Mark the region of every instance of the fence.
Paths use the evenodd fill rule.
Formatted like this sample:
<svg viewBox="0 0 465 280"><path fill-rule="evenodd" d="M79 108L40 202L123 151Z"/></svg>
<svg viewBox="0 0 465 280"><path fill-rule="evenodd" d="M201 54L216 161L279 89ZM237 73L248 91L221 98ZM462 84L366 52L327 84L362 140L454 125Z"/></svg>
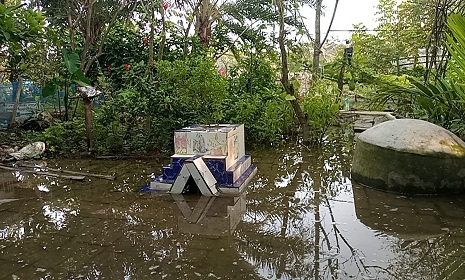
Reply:
<svg viewBox="0 0 465 280"><path fill-rule="evenodd" d="M40 109L41 89L35 86L29 81L24 81L20 96L17 113L16 119L19 121L26 119L32 115L36 111ZM8 125L11 119L12 114L17 90L17 81L12 83L2 84L0 86L0 127L4 127Z"/></svg>
<svg viewBox="0 0 465 280"><path fill-rule="evenodd" d="M20 92L19 104L16 119L19 123L30 117L37 112L50 112L61 116L61 113L64 109L64 92L60 91L53 95L46 98L42 97L42 88L35 86L31 81L24 81L21 93ZM8 126L11 119L17 90L17 82L0 84L0 128ZM98 107L104 98L103 94L98 98L96 98L93 102L94 107ZM71 85L69 90L73 93L76 88L76 85ZM73 106L75 106L79 99L73 99Z"/></svg>

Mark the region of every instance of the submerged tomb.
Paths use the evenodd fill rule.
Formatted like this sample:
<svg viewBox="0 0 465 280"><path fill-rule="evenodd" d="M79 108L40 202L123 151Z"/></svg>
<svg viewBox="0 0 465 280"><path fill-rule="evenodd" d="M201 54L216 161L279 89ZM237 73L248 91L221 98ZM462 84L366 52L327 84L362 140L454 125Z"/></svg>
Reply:
<svg viewBox="0 0 465 280"><path fill-rule="evenodd" d="M243 192L246 186L257 172L256 166L251 164L251 156L245 154L244 125L240 124L220 124L216 125L195 125L174 131L174 146L175 154L171 156L171 163L163 168L163 173L150 183L149 190L164 191L174 194L180 194L192 191L200 191L203 196L217 196L221 194L237 195Z"/></svg>
<svg viewBox="0 0 465 280"><path fill-rule="evenodd" d="M387 191L408 194L440 194L465 193L465 143L450 131L428 122L414 119L398 119L379 124L367 130L359 135L354 152L352 171L352 178L357 182L370 187Z"/></svg>

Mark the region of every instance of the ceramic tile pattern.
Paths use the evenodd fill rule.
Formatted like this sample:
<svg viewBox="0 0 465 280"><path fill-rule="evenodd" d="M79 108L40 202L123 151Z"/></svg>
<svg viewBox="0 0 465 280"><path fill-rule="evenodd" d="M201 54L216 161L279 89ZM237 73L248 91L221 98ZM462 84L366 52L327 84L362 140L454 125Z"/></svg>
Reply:
<svg viewBox="0 0 465 280"><path fill-rule="evenodd" d="M245 154L244 125L221 125L217 126L201 125L196 125L175 131L174 136L174 146L175 154L171 158L171 163L167 166L163 167L163 173L154 179L154 182L170 183L174 183L186 160L190 160L199 155L203 155L203 159L210 172L216 180L219 187L225 187L238 188L236 182L242 175L246 173L250 175L253 170L247 170L250 168L254 169L255 167L251 165L251 157Z"/></svg>

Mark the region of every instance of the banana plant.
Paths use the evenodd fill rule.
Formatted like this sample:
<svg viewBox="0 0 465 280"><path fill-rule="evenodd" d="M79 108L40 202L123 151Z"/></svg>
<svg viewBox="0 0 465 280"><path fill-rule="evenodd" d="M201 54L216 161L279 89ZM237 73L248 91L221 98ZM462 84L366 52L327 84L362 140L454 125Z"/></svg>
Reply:
<svg viewBox="0 0 465 280"><path fill-rule="evenodd" d="M80 66L80 58L78 54L71 52L64 48L62 50L65 73L61 77L59 76L54 78L48 82L42 90L42 96L46 98L55 94L62 88L64 92L64 106L65 110L64 119L66 122L69 118L69 96L71 85L86 86L90 85L90 81L85 76ZM58 100L60 100L60 96L58 94Z"/></svg>

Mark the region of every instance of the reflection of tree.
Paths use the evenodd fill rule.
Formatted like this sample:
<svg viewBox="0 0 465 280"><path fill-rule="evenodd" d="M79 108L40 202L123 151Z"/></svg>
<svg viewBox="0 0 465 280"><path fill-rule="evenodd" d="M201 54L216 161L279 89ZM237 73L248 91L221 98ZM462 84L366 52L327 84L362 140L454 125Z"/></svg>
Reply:
<svg viewBox="0 0 465 280"><path fill-rule="evenodd" d="M349 177L351 158L350 145L343 141L339 142L329 137L324 146L319 149L307 149L301 146L294 146L278 152L260 151L252 153L257 162L259 173L248 195L248 211L236 234L243 241L238 244L238 250L253 264L260 269L260 273L271 278L288 279L462 279L465 274L465 238L463 217L464 209L462 199L459 205L450 206L452 201L446 198L442 203L438 198L418 202L404 197L402 201L395 201L396 196L380 193L376 200L370 200L375 209L365 207L364 211L380 217L373 220L383 228L387 226L392 230L386 233L374 229L361 236L367 236L366 245L373 241L375 246L381 246L384 255L390 263L368 258L375 255L360 248L360 240L356 232L347 231L347 226L342 225L348 221L341 220L339 205L353 202L352 186ZM426 221L424 228L439 228L443 233L446 227L450 229L449 233L438 235L426 235L416 231L407 242L400 236L393 236L399 228L407 231L417 227L408 224L415 221ZM426 213L417 213L411 218L407 218L408 213L415 212L415 208ZM354 224L360 225L360 221L350 221ZM391 224L399 224L397 229ZM449 210L453 213L448 217Z"/></svg>
<svg viewBox="0 0 465 280"><path fill-rule="evenodd" d="M249 195L248 213L244 220L244 225L238 229L238 234L244 242L238 248L249 259L268 274L272 274L279 279L311 278L316 279L339 279L354 276L358 277L384 275L390 276L385 268L366 265L362 253L352 246L339 227L332 209L332 200L337 200L341 197L352 196L349 176L351 161L351 143L329 136L322 147L309 149L304 146L294 146L271 158L271 153L266 151L253 157L258 160L259 173Z"/></svg>
<svg viewBox="0 0 465 280"><path fill-rule="evenodd" d="M171 197L158 197L142 196L133 192L124 194L113 192L114 186L98 180L85 183L67 186L65 190L47 193L26 189L17 190L25 199L9 206L8 211L0 211L0 264L4 261L22 261L26 264L39 261L38 265L49 273L45 278L64 279L86 278L91 279L103 278L116 279L234 279L238 275L244 275L244 279L259 279L252 266L243 259L236 249L236 239L232 236L218 238L196 234L185 234L177 228L177 216L181 215ZM38 186L51 183L41 176L36 180L28 180L27 185ZM22 275L17 272L18 278L30 279L32 275ZM221 208L214 208L218 213L228 206L221 203ZM49 271L50 267L60 267L59 271ZM136 183L130 187L141 186L141 182ZM222 201L219 197L214 201ZM101 203L104 198L107 202ZM72 211L77 211L75 216Z"/></svg>
<svg viewBox="0 0 465 280"><path fill-rule="evenodd" d="M255 184L251 186L252 193L249 197L248 214L244 219L245 225L239 229L238 234L245 242L238 248L253 262L269 273L273 273L276 277L285 279L292 278L336 279L341 272L337 255L341 233L335 230L335 221L329 231L321 220L328 220L329 200L343 192L351 192L347 185L340 183L346 181L349 173L351 160L348 148L343 141L329 140L321 149L307 149L302 146L292 147L276 156L282 159L254 155L259 161L259 174ZM265 151L264 154L273 154ZM274 181L270 179L276 177Z"/></svg>
<svg viewBox="0 0 465 280"><path fill-rule="evenodd" d="M286 173L272 183L262 185L260 177L258 185L253 186L254 197L248 205L248 213L245 218L247 231L238 229L239 236L247 241L239 245L239 250L265 270L275 271L276 276L280 278L294 278L300 276L297 272L310 269L309 263L305 263L301 256L310 251L313 245L310 241L313 234L312 230L305 222L303 218L309 209L305 208L306 204L301 201L295 194L298 190L299 186L296 176L302 174L304 169L309 167L302 160L302 152L297 149L288 152L276 167ZM276 175L275 168L268 170ZM261 201L267 201L267 207L262 207L266 204ZM273 174L267 176L272 179Z"/></svg>
<svg viewBox="0 0 465 280"><path fill-rule="evenodd" d="M465 274L465 261L464 257L465 231L462 229L457 229L437 236L433 236L429 238L423 238L418 240L404 241L400 240L399 245L400 257L389 266L390 270L395 272L395 278L412 279L425 277L425 275L430 275L431 279L462 279Z"/></svg>
<svg viewBox="0 0 465 280"><path fill-rule="evenodd" d="M43 178L22 182L21 186L31 186L26 195L24 189L15 190L15 195L23 193L24 199L0 211L0 262L14 259L20 254L26 263L39 260L62 262L54 266L66 271L67 275L51 274L51 278L72 279L77 277L121 279L125 276L136 279L216 279L257 279L265 277L287 279L360 279L364 277L382 279L462 279L465 247L464 200L445 199L440 205L437 198L432 199L437 213L428 213L423 216L433 215L442 234L419 238L402 239L390 235L397 230L386 233L376 227L366 231L379 235L365 241L369 244L374 240L381 241L384 250L392 254L391 262L373 266L354 239L358 232L347 233L337 205L345 204L353 208L351 186L347 178L350 168L350 150L344 141L337 142L330 138L321 149L307 149L297 146L276 150L256 151L253 155L257 162L259 172L247 195L247 213L232 235L208 236L183 232L177 223L177 217L182 214L170 196L156 197L121 191L125 189L135 190L146 178L133 170L135 165L125 164L128 171L112 183L97 180L64 186L59 180L50 193L38 192L40 200L31 187L52 183ZM371 205L382 209L374 214L392 213L385 205L398 207L387 194L382 193L377 201L370 196L370 204L366 208ZM44 215L43 207L66 215L63 216ZM420 211L430 204L423 201ZM225 212L212 206L217 214ZM72 214L73 210L79 211L78 215ZM351 212L349 217L357 218ZM361 225L359 220L352 223ZM188 204L195 209L196 204ZM451 231L441 230L446 227Z"/></svg>
<svg viewBox="0 0 465 280"><path fill-rule="evenodd" d="M334 234L337 252L341 252L341 246L345 246L350 252L350 257L343 262L348 262L350 261L355 264L355 265L362 276L366 275L373 278L373 275L378 275L377 276L385 274L392 276L394 275L387 269L383 267L374 265L366 265L364 259L363 253L359 251L351 245L346 237L342 233L339 229L332 210L330 200L329 202L328 196L324 199L330 215L332 227L332 231ZM336 271L331 266L328 259L328 266L331 270L334 279L338 279L337 274L333 273ZM330 241L328 234L325 234L325 241L326 239L328 249L331 248ZM324 231L323 226L320 230ZM338 260L336 259L333 261L338 262ZM341 241L340 243L339 238Z"/></svg>

